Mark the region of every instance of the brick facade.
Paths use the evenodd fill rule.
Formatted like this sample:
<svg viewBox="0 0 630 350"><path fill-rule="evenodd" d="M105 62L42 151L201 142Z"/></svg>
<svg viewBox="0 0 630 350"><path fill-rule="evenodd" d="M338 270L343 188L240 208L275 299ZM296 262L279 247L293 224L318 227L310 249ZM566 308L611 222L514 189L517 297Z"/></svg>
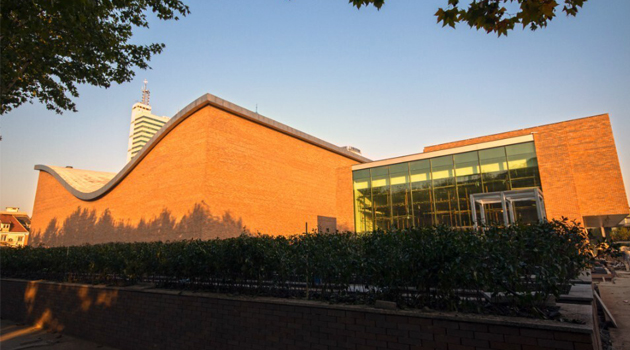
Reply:
<svg viewBox="0 0 630 350"><path fill-rule="evenodd" d="M223 238L238 235L244 230L277 235L291 235L318 227L318 216L336 220L338 230L353 230L353 203L351 166L357 161L208 104L195 112L175 127L155 145L128 175L109 192L96 200L87 201L77 198L48 173L40 172L33 212L31 244L66 245L115 241L171 240L193 238ZM519 136L533 134L548 218L566 217L583 222L599 217L602 226L613 225L628 214L628 204L608 114L426 147L424 152L429 152Z"/></svg>
<svg viewBox="0 0 630 350"><path fill-rule="evenodd" d="M539 168L547 212L549 218L559 218L563 216L581 221L588 216L598 216L604 219L608 216L628 215L628 204L610 121L607 114L595 116L475 138L426 147L423 152L430 152L525 135L533 134L538 158Z"/></svg>
<svg viewBox="0 0 630 350"><path fill-rule="evenodd" d="M394 349L410 350L414 349L471 350L491 349L512 350L550 350L554 349L575 350L598 349L595 331L588 325L516 318L457 315L453 314L382 310L361 306L328 305L323 303L259 298L236 298L200 293L104 287L35 281L2 280L1 286L2 298L1 317L21 322L32 323L106 345L122 349L351 349L363 350Z"/></svg>
<svg viewBox="0 0 630 350"><path fill-rule="evenodd" d="M245 119L213 106L205 106L184 120L167 134L118 185L101 198L91 201L80 200L63 187L54 177L44 171L40 172L33 211L32 228L35 244L63 245L123 240L134 240L229 237L240 234L243 230L278 235L296 234L317 227L317 216L334 217L340 230L353 230L353 220L351 167L356 161ZM123 231L128 233L123 239L115 235Z"/></svg>

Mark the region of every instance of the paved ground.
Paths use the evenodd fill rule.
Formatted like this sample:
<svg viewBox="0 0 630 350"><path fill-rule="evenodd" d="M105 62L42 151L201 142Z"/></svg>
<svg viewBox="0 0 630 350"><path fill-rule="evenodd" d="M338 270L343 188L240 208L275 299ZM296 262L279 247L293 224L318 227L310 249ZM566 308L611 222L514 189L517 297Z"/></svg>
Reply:
<svg viewBox="0 0 630 350"><path fill-rule="evenodd" d="M116 350L116 349L65 335L61 333L51 333L37 327L17 324L7 320L1 320L0 339L0 349L5 350L19 350L37 348L60 350L77 350L88 349L111 350Z"/></svg>
<svg viewBox="0 0 630 350"><path fill-rule="evenodd" d="M615 350L630 349L630 272L626 272L617 270L617 277L613 282L607 282L599 283L599 288L600 294L604 303L610 311L618 324L618 328L610 328L611 339Z"/></svg>

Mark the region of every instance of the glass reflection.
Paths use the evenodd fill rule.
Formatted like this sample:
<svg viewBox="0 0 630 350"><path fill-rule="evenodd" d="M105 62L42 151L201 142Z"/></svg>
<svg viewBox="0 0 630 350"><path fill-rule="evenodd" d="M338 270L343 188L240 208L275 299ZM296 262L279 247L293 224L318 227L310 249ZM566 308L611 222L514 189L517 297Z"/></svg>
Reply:
<svg viewBox="0 0 630 350"><path fill-rule="evenodd" d="M372 197L374 216L374 229L389 230L391 227L391 195L390 190L389 167L380 167L371 169L371 175Z"/></svg>
<svg viewBox="0 0 630 350"><path fill-rule="evenodd" d="M355 230L358 232L367 232L373 230L373 220L371 192L370 177L370 172L369 168L364 170L354 171L353 174L354 199L355 219Z"/></svg>
<svg viewBox="0 0 630 350"><path fill-rule="evenodd" d="M435 224L445 224L451 226L459 226L459 207L458 209L455 181L455 176L453 164L453 158L451 155L431 159L432 181L434 198L435 218Z"/></svg>
<svg viewBox="0 0 630 350"><path fill-rule="evenodd" d="M412 197L412 203L413 225L417 227L428 226L434 225L433 196L431 182L431 165L429 160L420 160L420 161L409 162Z"/></svg>
<svg viewBox="0 0 630 350"><path fill-rule="evenodd" d="M408 228L412 225L411 210L411 193L409 177L409 166L407 162L402 164L393 165L389 167L390 174L392 209L392 224L394 229L403 229Z"/></svg>
<svg viewBox="0 0 630 350"><path fill-rule="evenodd" d="M414 226L425 226L444 224L452 226L467 227L472 225L470 202L470 195L476 193L501 191L526 188L541 187L536 153L533 142L524 143L444 156L361 170L353 172L355 211L355 227L358 232L371 231L377 229L402 229ZM515 208L517 218L527 222L535 211L535 206L532 212L531 203L522 203ZM502 210L500 206L488 205L485 209L488 222L502 221Z"/></svg>
<svg viewBox="0 0 630 350"><path fill-rule="evenodd" d="M460 214L461 226L472 226L472 214L470 203L470 195L476 193L482 192L481 178L478 153L476 152L469 152L467 153L458 154L453 156L454 160L455 168L457 191Z"/></svg>

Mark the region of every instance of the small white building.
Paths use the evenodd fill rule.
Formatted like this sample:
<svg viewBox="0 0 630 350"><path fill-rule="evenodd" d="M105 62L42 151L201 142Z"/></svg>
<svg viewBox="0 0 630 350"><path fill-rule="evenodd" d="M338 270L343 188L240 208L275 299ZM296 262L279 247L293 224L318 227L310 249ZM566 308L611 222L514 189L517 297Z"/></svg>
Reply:
<svg viewBox="0 0 630 350"><path fill-rule="evenodd" d="M19 208L13 207L7 207L5 211L0 211L0 246L23 246L27 244L30 230L30 217L25 212L19 212Z"/></svg>

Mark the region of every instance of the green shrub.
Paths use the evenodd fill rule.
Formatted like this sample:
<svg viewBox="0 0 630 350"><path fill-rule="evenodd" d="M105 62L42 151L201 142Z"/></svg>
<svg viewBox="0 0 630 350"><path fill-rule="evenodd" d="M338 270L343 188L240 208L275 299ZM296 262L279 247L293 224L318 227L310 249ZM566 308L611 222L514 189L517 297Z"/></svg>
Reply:
<svg viewBox="0 0 630 350"><path fill-rule="evenodd" d="M483 231L462 230L443 226L386 232L379 231L365 234L345 233L310 233L286 237L244 235L224 240L159 242L119 243L47 248L40 247L2 248L0 263L2 277L31 278L97 283L128 284L143 281L153 282L163 287L200 289L220 292L318 299L336 302L371 303L378 299L394 301L403 307L428 307L446 310L469 310L488 305L487 297L501 298L519 307L537 307L551 295L559 296L564 289L589 263L588 242L581 228L564 220L529 226L487 227Z"/></svg>
<svg viewBox="0 0 630 350"><path fill-rule="evenodd" d="M618 227L620 228L613 229L610 234L610 238L614 241L630 241L630 227Z"/></svg>

